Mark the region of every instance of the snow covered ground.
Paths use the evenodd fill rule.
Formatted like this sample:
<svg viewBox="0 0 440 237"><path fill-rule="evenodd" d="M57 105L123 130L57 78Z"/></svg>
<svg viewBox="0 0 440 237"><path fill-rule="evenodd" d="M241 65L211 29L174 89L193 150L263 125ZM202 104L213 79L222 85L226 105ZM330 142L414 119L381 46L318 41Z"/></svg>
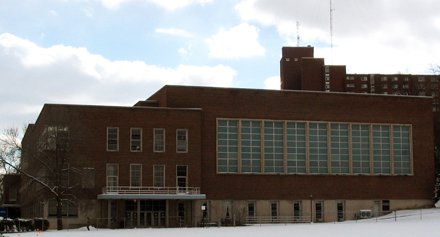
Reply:
<svg viewBox="0 0 440 237"><path fill-rule="evenodd" d="M401 211L383 217L359 221L349 221L337 223L290 224L285 225L281 224L275 225L261 225L238 227L181 228L147 229L130 229L120 230L98 229L92 228L90 232L83 228L72 230L5 234L5 236L14 237L122 237L142 237L146 236L161 237L265 237L284 237L297 236L301 237L305 236L310 237L369 237L373 236L378 237L440 237L440 208L431 209Z"/></svg>

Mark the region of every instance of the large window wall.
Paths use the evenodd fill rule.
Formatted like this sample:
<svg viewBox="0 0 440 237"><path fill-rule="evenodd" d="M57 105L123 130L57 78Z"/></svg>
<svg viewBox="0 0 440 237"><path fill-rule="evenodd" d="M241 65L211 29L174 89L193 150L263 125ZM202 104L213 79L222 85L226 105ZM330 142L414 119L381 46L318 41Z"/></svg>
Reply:
<svg viewBox="0 0 440 237"><path fill-rule="evenodd" d="M244 119L217 119L217 173L286 174L367 175L412 175L412 150L411 125L391 124L347 123L308 121L251 120Z"/></svg>

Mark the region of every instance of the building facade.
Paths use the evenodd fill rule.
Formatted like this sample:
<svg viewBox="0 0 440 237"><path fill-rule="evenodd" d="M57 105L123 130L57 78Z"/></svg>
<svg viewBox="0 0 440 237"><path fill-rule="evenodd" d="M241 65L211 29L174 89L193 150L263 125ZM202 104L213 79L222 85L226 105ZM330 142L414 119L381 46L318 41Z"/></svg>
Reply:
<svg viewBox="0 0 440 237"><path fill-rule="evenodd" d="M84 225L88 218L99 227L152 227L244 224L262 222L282 222L339 221L359 218L360 210L370 210L373 215L398 209L432 206L432 193L434 185L434 148L432 99L426 97L354 94L283 90L279 91L265 90L178 86L165 86L146 100L129 107L69 105L45 105L36 123L29 127L23 140L23 168L38 174L45 174L44 168L35 157L39 150L32 147L47 139L43 134L56 130L68 134L68 146L66 152L69 174L65 180L76 190L71 201L63 205L64 224L69 226ZM30 194L21 196L22 212L25 217L43 216L53 218L53 201L50 195L39 195L42 188L23 177L21 192Z"/></svg>
<svg viewBox="0 0 440 237"><path fill-rule="evenodd" d="M422 96L432 98L432 108L434 115L435 147L440 147L440 115L439 99L440 89L440 75L389 74L347 74L345 65L326 65L323 58L314 58L314 47L283 47L282 52L282 57L280 63L281 90L301 90L351 93L376 94L402 96L410 95L413 96ZM437 158L437 170L440 174L440 158Z"/></svg>

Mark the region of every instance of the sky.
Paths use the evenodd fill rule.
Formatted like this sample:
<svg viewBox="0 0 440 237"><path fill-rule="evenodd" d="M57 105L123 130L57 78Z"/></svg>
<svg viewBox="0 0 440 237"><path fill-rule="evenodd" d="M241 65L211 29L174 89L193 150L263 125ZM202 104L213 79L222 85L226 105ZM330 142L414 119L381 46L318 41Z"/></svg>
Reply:
<svg viewBox="0 0 440 237"><path fill-rule="evenodd" d="M19 127L35 122L44 103L113 105L130 106L148 97L166 84L271 89L279 89L279 64L282 46L315 46L315 57L325 58L327 64L347 65L347 73L394 73L431 74L430 66L440 64L440 0L332 0L332 8L327 0L146 0L0 0L0 128ZM330 25L330 8L333 20Z"/></svg>

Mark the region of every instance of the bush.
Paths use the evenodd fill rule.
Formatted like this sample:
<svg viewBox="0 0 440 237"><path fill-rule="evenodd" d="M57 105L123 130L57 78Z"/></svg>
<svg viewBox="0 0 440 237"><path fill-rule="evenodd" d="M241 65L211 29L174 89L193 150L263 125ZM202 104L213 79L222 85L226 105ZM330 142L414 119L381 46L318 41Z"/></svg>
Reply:
<svg viewBox="0 0 440 237"><path fill-rule="evenodd" d="M46 219L41 218L38 218L34 219L34 224L35 230L39 230L46 231L49 227L49 221Z"/></svg>
<svg viewBox="0 0 440 237"><path fill-rule="evenodd" d="M17 230L17 231L21 232L28 231L33 231L35 229L34 226L33 221L30 219L25 219L15 218L13 222Z"/></svg>

